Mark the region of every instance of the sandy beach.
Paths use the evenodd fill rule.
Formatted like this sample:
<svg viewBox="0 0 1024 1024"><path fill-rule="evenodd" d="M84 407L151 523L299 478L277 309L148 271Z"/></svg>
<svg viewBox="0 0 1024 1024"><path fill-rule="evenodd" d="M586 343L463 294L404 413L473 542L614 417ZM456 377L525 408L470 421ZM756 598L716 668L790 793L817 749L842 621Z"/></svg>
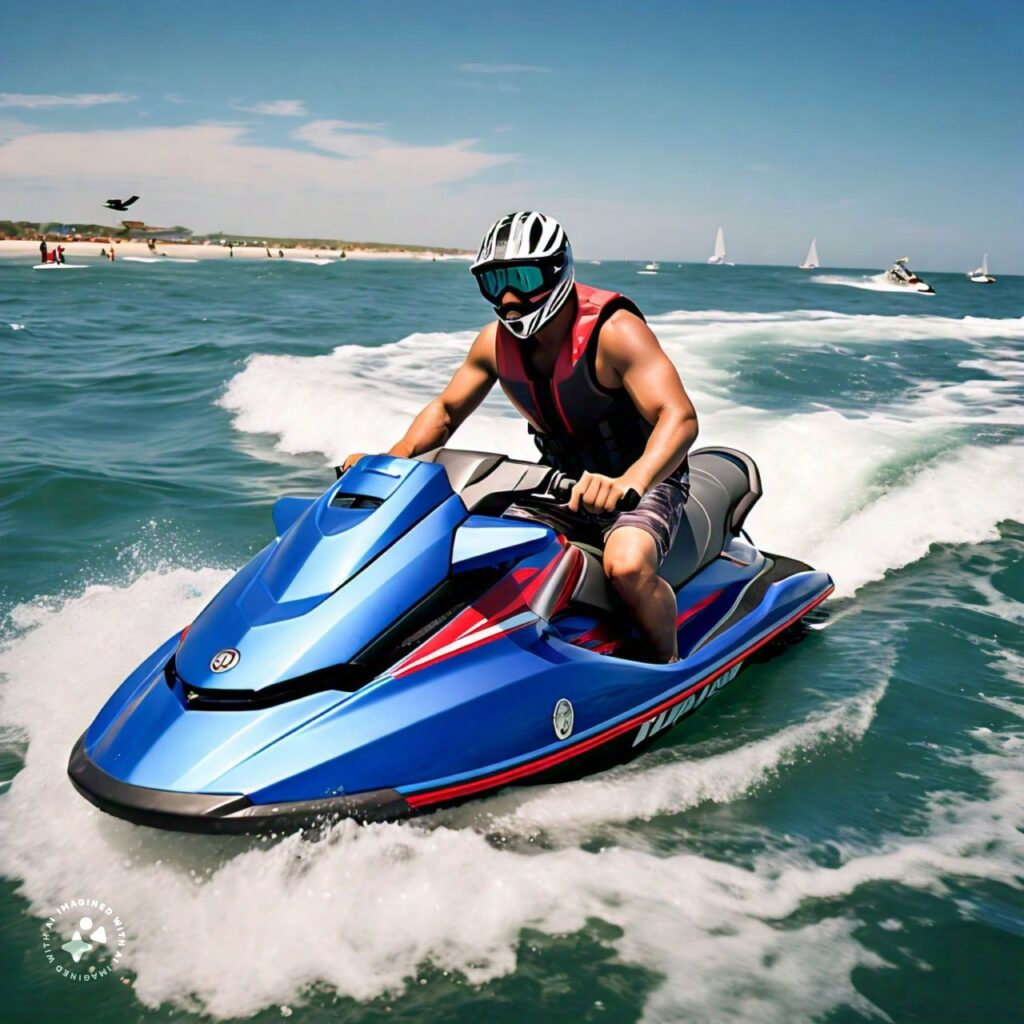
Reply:
<svg viewBox="0 0 1024 1024"><path fill-rule="evenodd" d="M233 251L226 245L156 241L156 251L158 255L184 259L228 259L267 260L266 248L257 246L234 246ZM464 256L421 250L351 248L344 250L346 259L363 260L396 259L426 261L464 260L472 258L468 253ZM19 258L38 262L39 240L0 239L0 258ZM102 249L109 248L109 244L99 242L71 241L60 243L48 241L48 246L52 251L58 243L65 246L65 258L70 261L83 257L100 257ZM340 253L334 250L299 247L279 249L271 245L270 250L276 259L278 251L283 251L286 258L301 259L326 258L339 261ZM147 257L153 255L143 240L114 240L115 258L132 257Z"/></svg>

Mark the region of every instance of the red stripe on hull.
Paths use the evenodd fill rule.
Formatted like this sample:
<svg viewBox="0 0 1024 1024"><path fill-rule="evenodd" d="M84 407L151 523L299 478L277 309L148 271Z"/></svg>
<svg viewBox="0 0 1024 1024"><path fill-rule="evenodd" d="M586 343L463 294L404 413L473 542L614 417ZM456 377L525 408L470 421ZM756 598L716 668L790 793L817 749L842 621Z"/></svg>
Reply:
<svg viewBox="0 0 1024 1024"><path fill-rule="evenodd" d="M680 614L676 620L676 626L677 630L686 621L698 612L710 605L713 601L723 593L723 588L713 592Z"/></svg>
<svg viewBox="0 0 1024 1024"><path fill-rule="evenodd" d="M747 648L713 673L703 678L686 689L659 704L605 731L582 742L523 765L516 766L501 773L436 790L402 795L409 805L418 808L455 800L491 789L497 788L555 766L618 737L672 706L717 678L771 640L827 598L835 588L830 586L825 592L751 647Z"/></svg>

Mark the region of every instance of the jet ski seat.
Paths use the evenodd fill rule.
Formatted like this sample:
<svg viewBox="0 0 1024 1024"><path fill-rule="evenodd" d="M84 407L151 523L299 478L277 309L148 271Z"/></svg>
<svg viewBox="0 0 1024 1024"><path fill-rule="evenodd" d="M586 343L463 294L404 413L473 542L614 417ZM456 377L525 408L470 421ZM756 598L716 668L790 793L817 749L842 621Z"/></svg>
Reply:
<svg viewBox="0 0 1024 1024"><path fill-rule="evenodd" d="M762 493L759 472L753 460L742 452L727 448L705 448L690 453L690 489L685 505L684 517L674 543L658 573L677 591L690 578L719 555L731 537L739 533L747 515ZM591 544L574 541L586 554L584 573L573 597L574 603L607 612L615 606L615 600L600 563L601 550Z"/></svg>
<svg viewBox="0 0 1024 1024"><path fill-rule="evenodd" d="M753 460L742 452L728 448L704 448L690 453L690 491L685 504L685 513L675 540L659 572L676 591L688 579L719 555L731 536L738 534L749 512L762 494L759 472Z"/></svg>

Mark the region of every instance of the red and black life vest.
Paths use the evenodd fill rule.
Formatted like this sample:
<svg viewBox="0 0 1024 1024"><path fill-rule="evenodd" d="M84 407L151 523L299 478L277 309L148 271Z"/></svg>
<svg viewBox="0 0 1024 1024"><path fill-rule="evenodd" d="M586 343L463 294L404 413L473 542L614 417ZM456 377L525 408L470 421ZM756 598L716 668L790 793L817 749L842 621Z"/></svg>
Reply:
<svg viewBox="0 0 1024 1024"><path fill-rule="evenodd" d="M539 375L523 357L522 341L514 337L499 321L497 326L496 355L498 377L505 394L527 421L543 461L576 478L585 470L612 476L620 475L641 457L653 428L642 415L624 388L606 389L597 378L596 357L600 327L616 310L625 309L644 318L633 302L621 294L575 284L577 315L562 343L550 376Z"/></svg>

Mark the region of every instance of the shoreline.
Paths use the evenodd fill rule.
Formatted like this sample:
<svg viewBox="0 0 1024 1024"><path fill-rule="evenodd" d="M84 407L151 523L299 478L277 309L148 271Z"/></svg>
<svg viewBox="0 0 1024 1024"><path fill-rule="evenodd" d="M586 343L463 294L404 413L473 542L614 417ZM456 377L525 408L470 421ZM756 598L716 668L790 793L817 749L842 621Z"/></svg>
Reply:
<svg viewBox="0 0 1024 1024"><path fill-rule="evenodd" d="M340 259L340 251L321 248L299 247L288 248L269 246L276 260L278 251L283 251L286 258L299 259L325 258L335 262L345 262L349 260L370 260L467 261L473 258L471 254L461 255L430 250L378 249L353 248L344 250L345 260ZM233 251L226 245L156 241L156 255L181 259L209 260L222 259L269 260L263 246L233 246ZM39 252L39 239L0 239L0 258L16 258L31 259L38 264ZM109 248L111 243L84 241L48 242L51 251L59 244L64 246L67 259L88 257L101 259L101 249ZM133 240L114 241L116 258L130 257L153 257L144 240Z"/></svg>

